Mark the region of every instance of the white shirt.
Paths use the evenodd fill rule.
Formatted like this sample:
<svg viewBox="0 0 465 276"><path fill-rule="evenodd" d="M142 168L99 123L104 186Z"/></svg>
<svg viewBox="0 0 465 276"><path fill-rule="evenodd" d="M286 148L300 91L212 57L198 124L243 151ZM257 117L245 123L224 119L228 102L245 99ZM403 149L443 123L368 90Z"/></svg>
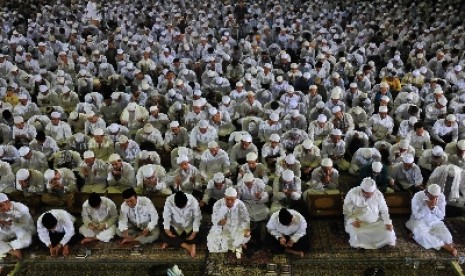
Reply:
<svg viewBox="0 0 465 276"><path fill-rule="evenodd" d="M60 243L63 246L67 244L74 235L75 233L74 225L73 225L75 218L65 210L57 209L52 209L47 213L51 213L57 220L57 224L53 231L54 232L62 233L64 232L65 234ZM39 238L47 247L52 244L51 243L49 234L49 230L43 226L42 222L42 218L45 213L38 218L37 223L37 230Z"/></svg>
<svg viewBox="0 0 465 276"><path fill-rule="evenodd" d="M307 223L305 219L301 214L294 210L288 208L288 211L292 214L293 218L289 225L282 225L279 221L279 211L272 214L266 226L269 233L277 239L283 236L290 236L292 241L297 242L301 238L306 235Z"/></svg>
<svg viewBox="0 0 465 276"><path fill-rule="evenodd" d="M199 205L197 201L193 196L189 194L185 194L188 200L186 206L182 208L177 207L174 200L175 194L169 196L166 200L163 213L163 218L164 220L163 224L165 230L169 230L171 226L175 229L180 232L184 231L187 233L191 232L191 229L194 232L199 232L199 229L202 217Z"/></svg>
<svg viewBox="0 0 465 276"><path fill-rule="evenodd" d="M105 223L107 228L115 224L117 220L118 216L116 206L114 202L107 198L102 196L101 199L101 204L96 208L90 207L88 200L83 203L82 212L82 217L83 223L86 227L90 223L94 222L101 223Z"/></svg>
<svg viewBox="0 0 465 276"><path fill-rule="evenodd" d="M375 190L373 194L370 198L365 198L362 193L362 188L359 186L351 189L347 194L344 200L343 212L347 219L347 223L351 223L357 220L368 223L372 223L376 222L381 219L385 225L392 224L388 211L387 205L383 195L379 190Z"/></svg>
<svg viewBox="0 0 465 276"><path fill-rule="evenodd" d="M119 230L122 232L128 230L128 222L133 224L139 228L146 228L151 231L157 226L158 220L158 214L153 204L149 198L141 196L138 196L136 205L134 208L130 208L125 201L121 206L119 221Z"/></svg>
<svg viewBox="0 0 465 276"><path fill-rule="evenodd" d="M230 233L234 233L241 229L250 229L250 217L247 209L245 205L241 200L237 199L231 208L227 208L225 198L219 200L214 204L213 208L212 219L213 227L217 227L222 228L223 231L227 231ZM226 219L226 224L222 226L219 225L219 222L224 219Z"/></svg>

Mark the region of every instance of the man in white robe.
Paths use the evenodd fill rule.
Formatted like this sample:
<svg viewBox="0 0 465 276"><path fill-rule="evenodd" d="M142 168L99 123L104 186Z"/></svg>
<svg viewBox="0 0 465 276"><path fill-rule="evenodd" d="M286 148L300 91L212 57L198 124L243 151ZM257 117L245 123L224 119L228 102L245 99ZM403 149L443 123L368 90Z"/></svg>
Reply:
<svg viewBox="0 0 465 276"><path fill-rule="evenodd" d="M439 166L433 171L428 180L427 184L430 185L434 183L438 184L441 188L445 197L447 205L455 206L457 207L464 208L465 184L465 171L461 168L452 164L448 164Z"/></svg>
<svg viewBox="0 0 465 276"><path fill-rule="evenodd" d="M266 184L259 178L254 177L253 173L249 172L244 174L242 180L238 184L237 188L240 200L244 202L247 207L250 217L251 221L262 221L267 219L269 214L269 209L266 204L269 200L269 195L267 191L265 191Z"/></svg>
<svg viewBox="0 0 465 276"><path fill-rule="evenodd" d="M83 204L82 210L81 214L82 214L83 225L79 228L79 232L85 237L81 242L81 244L89 243L95 241L109 242L114 236L116 232L116 222L118 218L118 215L115 203L106 197L102 197L95 193L91 193L89 197Z"/></svg>
<svg viewBox="0 0 465 276"><path fill-rule="evenodd" d="M354 248L373 249L381 248L386 245L393 247L396 242L396 237L383 194L377 189L375 181L370 178L364 178L361 185L351 189L347 194L344 200L343 211L345 218L345 230L350 236L349 244Z"/></svg>
<svg viewBox="0 0 465 276"><path fill-rule="evenodd" d="M35 231L34 223L27 207L23 204L18 202L10 201L7 195L3 193L0 193L0 256L7 253L19 259L22 259L22 254L21 249L28 247L32 241L32 235Z"/></svg>
<svg viewBox="0 0 465 276"><path fill-rule="evenodd" d="M207 244L209 252L216 253L231 250L236 253L237 259L241 258L243 249L249 241L251 237L250 230L250 218L245 204L241 200L237 199L237 192L234 188L230 187L226 189L224 198L219 200L214 204L212 218L213 225L207 237Z"/></svg>
<svg viewBox="0 0 465 276"><path fill-rule="evenodd" d="M433 248L437 250L442 248L449 252L454 256L458 255L457 249L454 247L451 234L444 223L446 199L439 185L431 183L425 191L420 191L415 194L412 200L412 213L410 219L406 224L407 228L411 230L414 240L427 250Z"/></svg>

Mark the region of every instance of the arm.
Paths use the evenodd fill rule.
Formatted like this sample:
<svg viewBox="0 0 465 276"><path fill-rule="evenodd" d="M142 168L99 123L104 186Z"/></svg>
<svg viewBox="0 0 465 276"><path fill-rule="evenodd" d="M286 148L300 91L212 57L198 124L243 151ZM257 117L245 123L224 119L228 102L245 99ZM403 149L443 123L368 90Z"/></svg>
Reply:
<svg viewBox="0 0 465 276"><path fill-rule="evenodd" d="M296 241L297 243L299 239L306 235L307 223L304 217L301 215L297 213L295 213L294 216L299 216L299 229L291 236L291 240L295 243Z"/></svg>

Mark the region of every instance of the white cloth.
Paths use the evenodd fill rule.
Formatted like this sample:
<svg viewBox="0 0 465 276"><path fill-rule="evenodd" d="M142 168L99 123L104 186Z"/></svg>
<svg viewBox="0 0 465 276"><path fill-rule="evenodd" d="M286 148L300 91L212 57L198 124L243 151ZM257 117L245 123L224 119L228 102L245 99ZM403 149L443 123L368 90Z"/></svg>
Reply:
<svg viewBox="0 0 465 276"><path fill-rule="evenodd" d="M262 180L258 178L254 178L253 184L249 189L242 180L237 187L239 198L243 201L247 208L252 221L262 221L268 218L269 213L269 209L266 204L269 200L269 194L265 190L266 185ZM260 198L256 198L255 194L260 193Z"/></svg>
<svg viewBox="0 0 465 276"><path fill-rule="evenodd" d="M99 240L105 242L109 242L114 236L116 232L116 222L118 218L118 215L115 203L109 199L105 197L101 197L101 203L99 207L93 208L90 206L88 201L84 201L82 209L82 215L83 225L79 228L79 232L86 237L95 237ZM93 230L89 228L89 223L99 226L103 224L106 227L102 230Z"/></svg>
<svg viewBox="0 0 465 276"><path fill-rule="evenodd" d="M279 211L272 214L266 226L267 229L270 234L277 239L283 236L289 236L293 242L298 242L300 238L306 235L307 223L305 219L301 214L294 210L288 208L288 211L292 214L293 218L290 225L282 225L279 221Z"/></svg>
<svg viewBox="0 0 465 276"><path fill-rule="evenodd" d="M390 231L386 229L386 225L392 225L392 221L390 219L386 202L383 195L379 190L375 190L374 194L369 198L365 198L362 193L362 188L359 186L351 189L347 194L344 200L343 212L345 216L345 230L350 236L349 244L354 248L377 249L387 244L395 246L396 238L394 230ZM353 227L352 223L357 220L360 221L360 228Z"/></svg>
<svg viewBox="0 0 465 276"><path fill-rule="evenodd" d="M125 201L121 206L121 208L118 227L121 232L123 232L129 228L129 223L140 229L146 228L151 231L157 226L158 220L158 213L150 199L142 196L137 196L137 205L133 208L129 207Z"/></svg>
<svg viewBox="0 0 465 276"><path fill-rule="evenodd" d="M0 214L0 220L5 221L11 221L12 223L10 226L4 225L0 228L0 255L7 254L11 249L15 250L25 248L31 244L32 240L32 235L35 231L34 223L29 211L28 207L21 203L11 201L11 209L8 211Z"/></svg>
<svg viewBox="0 0 465 276"><path fill-rule="evenodd" d="M175 203L175 194L169 196L166 200L163 213L163 225L165 230L169 230L172 226L180 235L184 230L187 234L192 231L195 232L199 232L199 229L201 222L202 217L199 205L196 199L190 194L186 194L187 198L187 202L186 206L182 208L178 208Z"/></svg>
<svg viewBox="0 0 465 276"><path fill-rule="evenodd" d="M440 194L437 200L437 206L430 210L426 203L429 198L423 190L415 194L412 200L412 213L410 219L406 224L407 228L412 231L415 241L425 248L428 249L434 248L439 250L444 244L452 244L452 236L451 234L443 222L445 215L445 207L446 203L444 194Z"/></svg>
<svg viewBox="0 0 465 276"><path fill-rule="evenodd" d="M227 208L225 199L220 199L213 205L212 221L213 225L207 237L207 244L209 252L217 253L220 252L225 252L239 248L250 240L250 237L244 237L244 230L250 229L250 219L249 214L245 205L241 200L237 199L232 208ZM222 219L226 219L226 224L222 226L218 224Z"/></svg>
<svg viewBox="0 0 465 276"><path fill-rule="evenodd" d="M57 224L53 231L61 233L66 233L60 242L60 244L63 246L67 244L74 235L75 231L73 223L74 223L75 219L71 214L64 210L58 209L53 209L47 212L50 213L57 219ZM45 213L38 218L37 223L37 230L39 238L47 247L51 244L49 233L49 230L42 225L42 218Z"/></svg>

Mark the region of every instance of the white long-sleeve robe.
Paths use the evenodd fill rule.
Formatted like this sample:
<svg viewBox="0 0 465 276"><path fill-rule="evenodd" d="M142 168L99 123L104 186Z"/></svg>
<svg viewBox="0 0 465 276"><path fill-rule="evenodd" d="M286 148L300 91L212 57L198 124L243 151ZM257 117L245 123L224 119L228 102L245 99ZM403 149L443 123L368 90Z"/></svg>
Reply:
<svg viewBox="0 0 465 276"><path fill-rule="evenodd" d="M9 226L3 225L0 229L0 255L3 255L7 253L11 250L21 249L27 247L31 244L32 240L32 235L35 231L35 226L29 211L28 207L21 203L15 202L11 202L12 206L10 210L6 212L0 214L0 220L9 221L13 223Z"/></svg>

